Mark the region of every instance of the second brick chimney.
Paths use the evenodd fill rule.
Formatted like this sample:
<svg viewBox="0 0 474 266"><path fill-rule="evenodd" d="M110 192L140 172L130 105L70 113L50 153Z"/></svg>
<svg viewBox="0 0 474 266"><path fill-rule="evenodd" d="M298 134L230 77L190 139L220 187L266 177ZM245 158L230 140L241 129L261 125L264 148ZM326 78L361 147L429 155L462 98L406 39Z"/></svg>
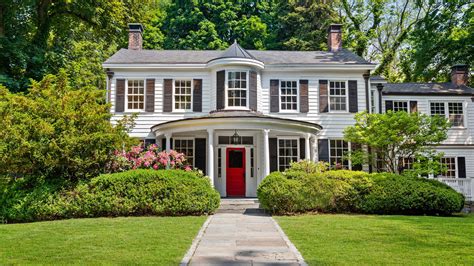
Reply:
<svg viewBox="0 0 474 266"><path fill-rule="evenodd" d="M467 85L468 81L468 75L469 69L468 65L462 64L457 64L459 65L454 65L451 69L451 80L453 84L458 86L463 85Z"/></svg>
<svg viewBox="0 0 474 266"><path fill-rule="evenodd" d="M128 24L129 28L129 40L128 49L133 50L142 50L143 40L142 36L143 28L142 24L138 23L130 23Z"/></svg>
<svg viewBox="0 0 474 266"><path fill-rule="evenodd" d="M329 51L334 52L336 52L342 49L342 25L340 24L331 24L328 30L328 45Z"/></svg>

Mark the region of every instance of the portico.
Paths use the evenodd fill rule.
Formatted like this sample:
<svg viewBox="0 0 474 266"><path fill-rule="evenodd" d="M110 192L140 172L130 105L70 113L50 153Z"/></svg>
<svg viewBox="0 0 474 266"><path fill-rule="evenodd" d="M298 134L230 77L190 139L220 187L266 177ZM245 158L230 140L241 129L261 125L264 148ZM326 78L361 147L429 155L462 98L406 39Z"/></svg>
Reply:
<svg viewBox="0 0 474 266"><path fill-rule="evenodd" d="M158 139L158 143L164 144L166 150L174 149L180 152L184 152L190 159L189 163L201 170L209 177L212 184L220 193L224 197L255 197L258 184L272 171L283 170L290 162L302 159L317 160L317 154L315 150L316 136L321 128L319 125L313 123L280 118L271 116L267 116L254 112L226 111L224 112L214 112L209 115L202 117L185 119L159 124L152 127L152 131ZM186 145L182 145L186 141Z"/></svg>

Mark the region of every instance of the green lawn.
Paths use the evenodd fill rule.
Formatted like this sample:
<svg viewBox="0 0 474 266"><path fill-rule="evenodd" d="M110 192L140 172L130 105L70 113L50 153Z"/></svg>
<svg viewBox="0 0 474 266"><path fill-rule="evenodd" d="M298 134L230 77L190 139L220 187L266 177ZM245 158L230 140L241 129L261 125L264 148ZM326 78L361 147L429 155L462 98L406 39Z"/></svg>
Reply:
<svg viewBox="0 0 474 266"><path fill-rule="evenodd" d="M428 264L457 265L474 265L474 215L459 217L392 216L344 215L301 215L303 216L275 217L282 228L301 253L309 265L329 264L334 265L346 264L357 265L383 265L387 264L424 265Z"/></svg>
<svg viewBox="0 0 474 266"><path fill-rule="evenodd" d="M113 218L79 219L21 224L0 225L0 265L11 264L84 264L92 265L99 264L140 264L177 265L183 257L206 218L207 217L131 217L129 218Z"/></svg>

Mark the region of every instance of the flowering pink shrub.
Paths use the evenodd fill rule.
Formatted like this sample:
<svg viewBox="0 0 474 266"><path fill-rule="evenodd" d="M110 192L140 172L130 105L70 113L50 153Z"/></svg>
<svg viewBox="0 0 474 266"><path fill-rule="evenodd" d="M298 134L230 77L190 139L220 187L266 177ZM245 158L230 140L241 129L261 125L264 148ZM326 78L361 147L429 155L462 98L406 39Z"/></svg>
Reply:
<svg viewBox="0 0 474 266"><path fill-rule="evenodd" d="M160 151L156 144L152 144L146 149L141 146L133 146L128 152L115 150L114 155L114 159L109 163L108 168L109 172L119 172L134 169L166 169L169 162L169 169L183 169L190 172L193 169L186 163L186 159L183 153L179 153L173 150L169 152L164 151Z"/></svg>

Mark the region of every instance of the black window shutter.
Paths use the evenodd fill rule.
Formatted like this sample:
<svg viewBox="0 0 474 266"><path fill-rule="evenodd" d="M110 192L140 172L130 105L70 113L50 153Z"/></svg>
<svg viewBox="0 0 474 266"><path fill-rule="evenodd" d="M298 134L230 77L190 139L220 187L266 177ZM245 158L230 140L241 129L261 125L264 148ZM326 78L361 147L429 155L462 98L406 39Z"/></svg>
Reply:
<svg viewBox="0 0 474 266"><path fill-rule="evenodd" d="M410 112L412 113L414 113L418 112L417 105L417 101L410 101Z"/></svg>
<svg viewBox="0 0 474 266"><path fill-rule="evenodd" d="M458 163L458 177L461 178L466 178L466 170L465 157L457 157Z"/></svg>
<svg viewBox="0 0 474 266"><path fill-rule="evenodd" d="M386 112L390 110L394 111L393 110L393 101L385 101L385 110Z"/></svg>
<svg viewBox="0 0 474 266"><path fill-rule="evenodd" d="M117 79L116 82L115 110L115 112L124 112L125 104L125 79Z"/></svg>
<svg viewBox="0 0 474 266"><path fill-rule="evenodd" d="M145 111L148 112L154 112L155 102L155 79L146 79L146 94Z"/></svg>
<svg viewBox="0 0 474 266"><path fill-rule="evenodd" d="M305 140L304 138L300 138L299 141L300 156L300 160L304 160L308 158L305 158L305 151L306 153L305 148L306 148L305 144Z"/></svg>
<svg viewBox="0 0 474 266"><path fill-rule="evenodd" d="M319 161L322 161L329 162L329 140L327 139L319 139L318 142L318 153Z"/></svg>
<svg viewBox="0 0 474 266"><path fill-rule="evenodd" d="M326 80L319 80L319 109L320 113L323 113L328 112L328 81Z"/></svg>
<svg viewBox="0 0 474 266"><path fill-rule="evenodd" d="M348 83L349 91L348 96L349 94L349 112L352 113L357 113L358 111L358 100L357 85L357 81L355 80L349 80Z"/></svg>
<svg viewBox="0 0 474 266"><path fill-rule="evenodd" d="M162 141L162 150L165 151L166 149L166 138L163 138ZM170 138L170 149L173 149L173 138Z"/></svg>
<svg viewBox="0 0 474 266"><path fill-rule="evenodd" d="M279 112L279 80L272 79L271 81L270 79L270 112Z"/></svg>
<svg viewBox="0 0 474 266"><path fill-rule="evenodd" d="M193 112L202 112L202 79L194 79L193 82Z"/></svg>
<svg viewBox="0 0 474 266"><path fill-rule="evenodd" d="M278 157L277 138L269 138L269 146L270 164L270 172L278 171Z"/></svg>
<svg viewBox="0 0 474 266"><path fill-rule="evenodd" d="M195 141L195 152L194 157L195 163L194 167L204 171L202 172L207 174L206 169L206 157L207 159L206 152L206 139L204 138L196 138Z"/></svg>
<svg viewBox="0 0 474 266"><path fill-rule="evenodd" d="M164 79L163 90L163 112L172 112L173 108L172 107L172 103L173 91L172 93L173 87L173 80L171 79Z"/></svg>
<svg viewBox="0 0 474 266"><path fill-rule="evenodd" d="M309 105L308 88L308 80L301 80L299 81L300 87L299 85L300 101L300 112L303 113L308 113L309 109Z"/></svg>
<svg viewBox="0 0 474 266"><path fill-rule="evenodd" d="M249 74L249 109L255 111L257 111L257 72L255 71L250 71Z"/></svg>
<svg viewBox="0 0 474 266"><path fill-rule="evenodd" d="M223 70L217 72L216 83L216 108L217 110L221 110L225 108L225 70Z"/></svg>
<svg viewBox="0 0 474 266"><path fill-rule="evenodd" d="M351 152L353 152L361 150L361 145L357 143L351 143ZM352 162L351 167L352 165L352 170L357 171L361 171L363 168L362 164L353 164Z"/></svg>

